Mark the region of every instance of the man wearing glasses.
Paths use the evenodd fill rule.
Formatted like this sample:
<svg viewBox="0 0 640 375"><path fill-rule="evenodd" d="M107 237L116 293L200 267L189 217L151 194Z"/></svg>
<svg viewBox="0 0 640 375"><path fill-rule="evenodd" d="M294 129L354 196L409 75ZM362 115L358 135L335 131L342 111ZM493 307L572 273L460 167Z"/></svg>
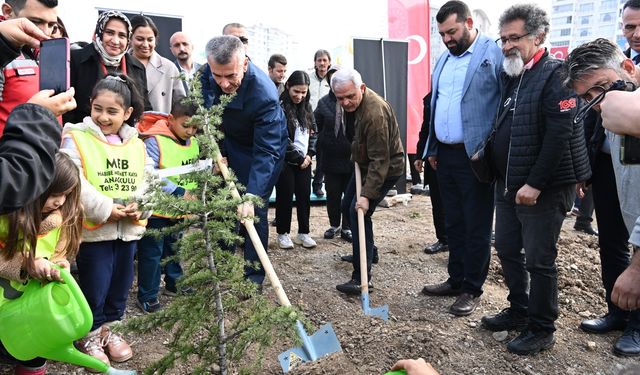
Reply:
<svg viewBox="0 0 640 375"><path fill-rule="evenodd" d="M598 146L592 168L593 170L592 185L600 235L599 240L602 271L602 280L605 288L608 313L600 318L583 321L580 326L584 330L591 333L602 334L617 330L624 330L623 334L614 345L614 353L623 356L640 356L640 312L635 300L630 303L628 298L623 298L614 292L614 284L628 266L631 270L640 268L639 258L630 266L630 252L627 244L636 219L640 216L640 203L637 185L640 180L640 165L624 165L620 163L620 151L621 137L603 128L606 122L600 117L590 143L591 148ZM599 112L601 104L607 92L614 90L634 91L640 80L640 69L613 43L606 39L600 38L580 46L572 51L563 65L565 84L574 90L587 103L581 113L590 107ZM640 246L640 240L636 234L635 244Z"/></svg>
<svg viewBox="0 0 640 375"><path fill-rule="evenodd" d="M0 74L0 137L2 136L7 119L12 109L19 104L25 103L35 94L39 91L39 67L32 49L24 48L19 56L3 68ZM2 15L0 21L23 17L28 19L50 37L58 25L57 20L57 0L6 0L2 6Z"/></svg>
<svg viewBox="0 0 640 375"><path fill-rule="evenodd" d="M497 42L501 45L504 56L502 97L492 151L497 177L495 194L496 210L495 245L509 292L509 307L494 315L482 317L483 326L491 331L522 330L520 334L507 345L508 351L522 355L531 355L552 347L554 342L555 321L558 317L557 249L556 245L565 215L572 208L576 183L588 180L590 174L582 124L573 121L577 107L575 94L562 85L558 75L561 61L554 58L542 47L549 29L549 20L545 11L533 4L519 4L508 8L499 19L500 38Z"/></svg>

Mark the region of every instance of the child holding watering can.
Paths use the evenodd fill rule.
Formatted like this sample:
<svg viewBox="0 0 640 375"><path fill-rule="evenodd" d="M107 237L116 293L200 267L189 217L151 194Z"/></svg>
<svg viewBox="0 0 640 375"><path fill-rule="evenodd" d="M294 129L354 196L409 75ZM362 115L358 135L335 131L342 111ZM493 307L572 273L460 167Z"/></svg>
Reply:
<svg viewBox="0 0 640 375"><path fill-rule="evenodd" d="M74 258L79 246L82 220L82 212L80 204L80 177L77 169L69 157L63 154L57 154L55 161L55 174L51 184L44 194L28 205L12 213L0 217L0 246L3 258L0 264L0 285L4 291L0 295L0 309L7 301L21 297L28 277L38 279L45 283L53 280L61 281L59 270L51 265L56 264L69 270L69 259ZM36 358L28 361L18 361L14 374L44 375L46 371L46 359ZM1 345L0 354L11 357ZM35 227L39 228L37 232L33 231ZM36 252L31 251L34 247Z"/></svg>
<svg viewBox="0 0 640 375"><path fill-rule="evenodd" d="M70 155L81 172L81 199L85 212L82 236L83 240L76 260L79 273L79 284L93 314L93 323L90 333L77 344L82 351L106 363L128 361L132 356L132 350L124 339L110 330L109 323L121 320L124 314L129 290L134 279L134 258L137 242L145 232L146 218L151 214L140 212L133 198L143 185L145 171L153 173L153 161L147 157L145 145L138 137L138 132L131 126L142 112L142 99L132 79L125 75L110 75L98 82L94 88L91 97L91 114L78 124L69 123L65 125L61 150Z"/></svg>

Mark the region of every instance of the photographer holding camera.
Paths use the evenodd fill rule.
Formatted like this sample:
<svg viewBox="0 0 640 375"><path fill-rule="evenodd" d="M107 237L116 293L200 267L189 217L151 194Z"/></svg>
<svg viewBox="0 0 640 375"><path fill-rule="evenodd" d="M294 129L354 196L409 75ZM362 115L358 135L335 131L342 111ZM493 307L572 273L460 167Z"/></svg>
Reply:
<svg viewBox="0 0 640 375"><path fill-rule="evenodd" d="M640 273L640 258L631 263L627 242L636 220L640 214L640 202L637 195L637 185L640 180L640 166L622 163L629 158L629 147L625 148L626 154L621 154L622 136L603 128L608 128L608 117L603 116L597 123L594 135L589 141L592 154L593 176L591 180L598 223L602 276L608 307L608 314L601 318L583 321L580 328L590 333L605 333L615 330L625 330L614 346L614 353L624 356L640 356L640 311L636 310L638 305L636 296L634 301L627 300L638 283L630 284L627 280L623 299L617 285L617 281L624 280L621 276L630 272ZM604 98L622 91L634 91L640 81L640 71L631 60L624 55L617 45L606 39L601 38L586 43L573 50L564 63L565 85L573 89L586 103L576 116L577 120L591 108L599 112Z"/></svg>

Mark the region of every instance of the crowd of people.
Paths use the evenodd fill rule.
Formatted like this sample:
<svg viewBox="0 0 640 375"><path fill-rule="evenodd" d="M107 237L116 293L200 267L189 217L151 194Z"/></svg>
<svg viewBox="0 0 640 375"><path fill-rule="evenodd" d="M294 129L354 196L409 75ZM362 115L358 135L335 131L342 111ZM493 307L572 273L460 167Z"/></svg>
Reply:
<svg viewBox="0 0 640 375"><path fill-rule="evenodd" d="M0 214L0 277L11 282L2 285L19 291L24 280L61 281L57 266L68 268L76 261L80 286L93 312L93 326L77 347L106 363L127 361L134 355L130 345L110 328L123 317L135 275L134 258L137 254L137 306L146 314L162 309L158 297L164 272L164 294L191 293L189 287L177 288L183 270L177 261L161 264L161 259L174 256L176 235L145 237L146 228L165 228L179 220L160 211L141 211L133 198L145 194L144 174L193 162L200 156L195 126L187 121L196 114L196 107L181 102L190 89L188 82L198 74L205 107L219 103L223 95L235 95L222 114L223 154L247 194L267 202L276 188L275 220L277 245L283 249L317 247L310 229L310 195L326 196L329 227L323 234L324 239L340 238L351 243L353 271L348 281L335 286L342 294L361 294L361 272L366 272L371 289L371 266L378 261L372 218L378 204L406 171L406 157L393 107L365 84L357 70L332 65L329 52L320 48L314 55L314 69L287 72L287 57L277 54L270 57L265 73L250 60L249 40L244 25L232 22L206 44L206 63L200 65L192 60L193 44L185 32L176 32L170 39L173 62L155 52L159 31L151 18L141 15L130 18L112 9L99 14L91 43L73 46L70 61L71 89L61 93L39 89L38 41L67 35L53 0L5 0L0 28ZM637 113L640 75L640 0L627 0L622 11L623 33L631 46L625 51L604 38L580 45L562 62L543 48L550 27L548 14L535 4L509 6L499 18L499 39L495 41L476 29L467 4L454 0L444 3L436 17L438 30L447 49L439 58L432 73L432 91L424 98L424 117L414 168L423 172L430 188L437 242L423 250L428 254L448 251L447 280L423 287L425 296L457 296L447 312L464 317L477 310L488 273L492 236L509 292L507 308L482 318L482 326L491 331L518 330L520 334L506 345L507 351L529 356L554 346L558 305L557 244L562 224L576 197L591 193L595 210L607 315L581 322L581 329L595 334L623 330L612 351L621 356L640 356L640 256L633 255L640 245L640 207L636 188L640 175L633 138L640 135ZM255 205L249 199L238 207L239 219L257 217L256 228L264 248L268 248L268 205ZM191 200L192 183L168 176L162 188L165 193ZM437 373L423 360L401 360L392 368L416 375ZM46 374L46 360L17 361L16 374ZM261 286L265 277L264 269L247 265L244 277ZM245 237L243 252L246 262L259 262L254 243ZM364 244L351 230L358 227L358 210L363 211ZM297 208L298 234L291 238L293 204ZM366 270L360 268L361 248L366 252ZM356 168L362 173L362 186L356 186Z"/></svg>

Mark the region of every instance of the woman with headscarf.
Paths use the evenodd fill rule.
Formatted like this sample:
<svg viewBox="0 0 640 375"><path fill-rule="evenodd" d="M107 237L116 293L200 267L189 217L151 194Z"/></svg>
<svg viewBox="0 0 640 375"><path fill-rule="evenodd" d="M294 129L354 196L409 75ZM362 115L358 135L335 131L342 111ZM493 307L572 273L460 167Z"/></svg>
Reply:
<svg viewBox="0 0 640 375"><path fill-rule="evenodd" d="M146 89L147 85L145 66L134 57L127 53L132 32L131 22L123 13L113 10L102 12L97 22L92 42L81 49L70 51L70 85L75 88L75 97L78 108L63 115L64 122L81 123L85 117L90 115L90 96L96 83L110 73L118 73L125 74L133 80L138 90L144 97L144 110L151 110Z"/></svg>
<svg viewBox="0 0 640 375"><path fill-rule="evenodd" d="M178 69L174 63L167 59L159 55L155 49L159 33L158 29L152 19L143 15L137 15L131 18L132 29L131 48L131 53L146 67L147 89L149 100L154 111L170 114L173 101L185 96L185 90Z"/></svg>

